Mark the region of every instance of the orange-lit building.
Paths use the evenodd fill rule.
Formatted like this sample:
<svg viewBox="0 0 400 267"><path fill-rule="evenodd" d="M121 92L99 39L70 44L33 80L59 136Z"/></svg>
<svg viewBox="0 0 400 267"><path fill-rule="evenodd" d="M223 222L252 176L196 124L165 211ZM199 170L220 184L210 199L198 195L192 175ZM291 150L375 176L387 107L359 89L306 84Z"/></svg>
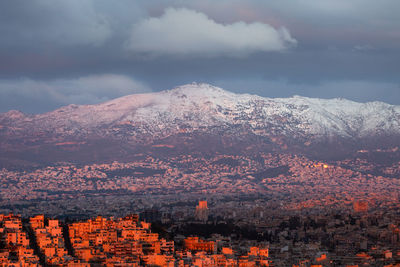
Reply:
<svg viewBox="0 0 400 267"><path fill-rule="evenodd" d="M44 215L38 215L34 217L31 217L29 220L30 224L33 229L40 228L44 228Z"/></svg>
<svg viewBox="0 0 400 267"><path fill-rule="evenodd" d="M47 264L53 266L66 266L87 267L90 262L103 266L141 266L145 265L168 266L269 266L268 255L268 248L258 247L252 247L247 255L238 256L230 247L223 247L221 254L217 253L215 241L208 241L202 240L198 237L189 237L184 240L185 250L175 251L174 241L159 238L159 234L150 232L151 224L139 222L136 216L128 216L124 218L107 218L99 217L81 222L76 222L68 225L69 238L72 246L72 253L66 250L62 228L59 221L54 219L46 219L42 214L31 218L29 222L35 235L37 244ZM22 225L20 216L11 215L7 216L0 215L0 238L9 244L6 251L0 251L0 266L39 266L39 259L34 253L33 249L29 248L29 240L27 234L19 227ZM207 211L207 202L199 202L199 208ZM18 262L15 259L15 253L17 249ZM4 228L5 224L11 228Z"/></svg>
<svg viewBox="0 0 400 267"><path fill-rule="evenodd" d="M0 241L4 246L4 250L0 248L0 266L39 266L39 259L34 253L33 249L31 249L29 245L30 243L28 238L27 233L22 230L22 221L20 215L15 215L10 213L9 215L0 215Z"/></svg>
<svg viewBox="0 0 400 267"><path fill-rule="evenodd" d="M251 256L258 256L268 258L269 254L269 249L267 248L251 247L250 246L250 251L248 255Z"/></svg>
<svg viewBox="0 0 400 267"><path fill-rule="evenodd" d="M199 237L189 237L184 240L184 245L185 249L193 251L199 251L214 252L215 244L215 242L211 241L204 241L199 239Z"/></svg>
<svg viewBox="0 0 400 267"><path fill-rule="evenodd" d="M173 256L162 255L156 254L150 254L143 257L143 260L146 265L157 266L163 266L170 267L174 267L174 263L175 261L173 257Z"/></svg>
<svg viewBox="0 0 400 267"><path fill-rule="evenodd" d="M209 211L208 210L207 201L199 201L199 203L196 207L195 216L196 219L204 222L208 220Z"/></svg>
<svg viewBox="0 0 400 267"><path fill-rule="evenodd" d="M60 226L59 220L53 219L49 219L46 223L44 219L44 215L38 215L30 219L30 224L35 234L37 242L41 252L45 257L46 262L51 265L62 265L67 264L69 260L73 259L70 257L66 257L68 254L65 248L64 239L62 235L62 229Z"/></svg>
<svg viewBox="0 0 400 267"><path fill-rule="evenodd" d="M358 200L353 203L353 207L355 212L367 212L368 210L368 203L369 202L365 201Z"/></svg>

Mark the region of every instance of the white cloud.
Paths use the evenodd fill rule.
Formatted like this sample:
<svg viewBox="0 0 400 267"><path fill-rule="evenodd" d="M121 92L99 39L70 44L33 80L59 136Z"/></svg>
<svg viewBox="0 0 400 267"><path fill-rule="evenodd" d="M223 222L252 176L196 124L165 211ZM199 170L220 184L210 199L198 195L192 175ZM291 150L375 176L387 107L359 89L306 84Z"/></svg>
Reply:
<svg viewBox="0 0 400 267"><path fill-rule="evenodd" d="M178 9L172 8L167 8L161 17L151 17L141 21L133 26L130 38L126 44L126 48L132 51L142 53L146 53L154 55L189 55L212 56L226 55L229 56L240 56L259 51L282 51L296 44L297 42L284 27L277 29L267 24L258 22L254 23L236 22L232 24L220 24L209 18L204 14L193 10L182 8Z"/></svg>
<svg viewBox="0 0 400 267"><path fill-rule="evenodd" d="M15 100L21 103L34 103L44 105L40 111L58 106L70 104L95 104L129 94L149 92L150 88L146 85L127 76L111 74L104 74L102 75L94 75L82 77L74 79L60 79L48 81L41 81L29 79L7 80L0 80L0 99L8 99L10 103ZM35 112L35 110L31 110L33 104L25 107L17 106L17 108L31 112ZM9 104L0 100L0 103L3 107Z"/></svg>

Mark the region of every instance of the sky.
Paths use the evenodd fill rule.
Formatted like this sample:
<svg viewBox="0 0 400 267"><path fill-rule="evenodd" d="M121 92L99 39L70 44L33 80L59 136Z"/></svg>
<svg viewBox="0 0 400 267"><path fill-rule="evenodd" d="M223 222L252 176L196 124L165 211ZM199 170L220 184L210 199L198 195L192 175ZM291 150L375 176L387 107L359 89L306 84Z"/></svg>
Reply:
<svg viewBox="0 0 400 267"><path fill-rule="evenodd" d="M70 104L95 104L129 94L161 91L192 82L204 82L238 93L248 93L268 97L289 97L295 95L324 98L345 98L360 102L381 101L400 106L400 1L396 0L245 0L156 0L142 1L120 0L116 1L102 0L0 0L0 113L14 109L29 113L42 113Z"/></svg>

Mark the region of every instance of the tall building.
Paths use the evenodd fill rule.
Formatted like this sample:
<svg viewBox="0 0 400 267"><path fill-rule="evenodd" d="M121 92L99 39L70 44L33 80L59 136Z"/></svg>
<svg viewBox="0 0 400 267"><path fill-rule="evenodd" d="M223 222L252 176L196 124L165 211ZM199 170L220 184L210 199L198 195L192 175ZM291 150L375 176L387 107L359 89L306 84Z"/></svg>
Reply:
<svg viewBox="0 0 400 267"><path fill-rule="evenodd" d="M196 220L202 221L205 222L208 220L208 212L207 201L199 201L199 203L196 207L195 216Z"/></svg>

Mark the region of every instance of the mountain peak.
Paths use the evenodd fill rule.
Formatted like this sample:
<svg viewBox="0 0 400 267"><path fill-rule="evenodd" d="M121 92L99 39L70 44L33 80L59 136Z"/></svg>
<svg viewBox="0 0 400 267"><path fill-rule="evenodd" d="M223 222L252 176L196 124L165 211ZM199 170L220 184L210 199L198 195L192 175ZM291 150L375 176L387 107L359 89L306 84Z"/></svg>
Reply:
<svg viewBox="0 0 400 267"><path fill-rule="evenodd" d="M183 94L188 95L216 95L233 94L223 89L206 83L202 83L192 82L192 83L179 86L174 88L170 90L165 91L165 92L170 93L174 95L179 95Z"/></svg>

